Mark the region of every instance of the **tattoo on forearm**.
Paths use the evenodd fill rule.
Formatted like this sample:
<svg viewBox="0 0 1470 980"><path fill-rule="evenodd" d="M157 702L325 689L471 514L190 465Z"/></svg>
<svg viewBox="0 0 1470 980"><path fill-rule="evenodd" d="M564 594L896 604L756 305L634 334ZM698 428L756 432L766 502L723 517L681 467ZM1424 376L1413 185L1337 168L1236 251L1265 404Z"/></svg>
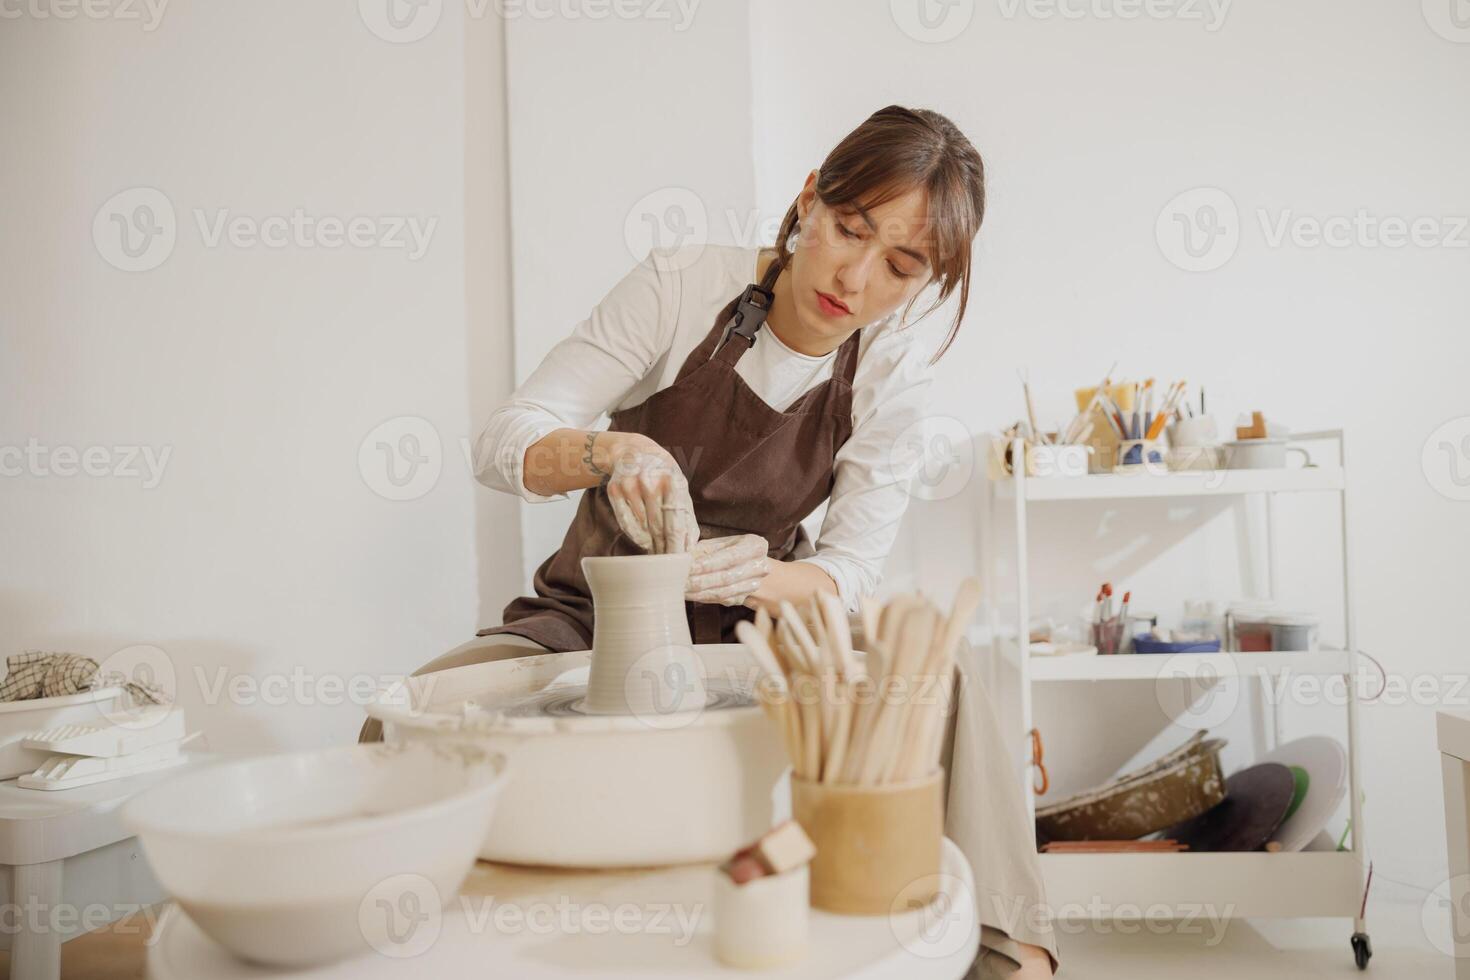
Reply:
<svg viewBox="0 0 1470 980"><path fill-rule="evenodd" d="M600 432L590 432L587 436L583 461L590 471L600 477L600 484L604 485L608 483L612 474L600 468L595 462L593 452L594 443Z"/></svg>

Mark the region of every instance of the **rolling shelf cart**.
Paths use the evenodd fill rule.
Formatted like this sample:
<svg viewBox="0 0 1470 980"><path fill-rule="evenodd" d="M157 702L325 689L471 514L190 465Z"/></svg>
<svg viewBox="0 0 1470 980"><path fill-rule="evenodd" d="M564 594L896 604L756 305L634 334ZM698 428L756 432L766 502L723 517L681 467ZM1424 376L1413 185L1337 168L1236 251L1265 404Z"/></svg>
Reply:
<svg viewBox="0 0 1470 980"><path fill-rule="evenodd" d="M1307 676L1341 676L1345 679L1352 849L1338 852L1232 852L1161 854L1039 854L1050 903L1054 906L1100 899L1112 905L1179 907L1195 903L1202 892L1237 917L1351 916L1355 924L1351 944L1358 969L1365 969L1372 952L1365 922L1364 838L1360 791L1353 605L1349 572L1349 521L1344 447L1341 429L1293 434L1292 443L1335 441L1338 465L1272 470L1227 470L1128 475L1105 474L1028 478L1020 465L1009 476L991 480L980 528L982 547L993 546L997 507L1014 508L1016 577L1015 640L1002 638L998 605L988 587L986 604L991 654L1011 661L1019 677L1023 734L1032 730L1032 684L1060 681L1133 682L1158 679L1167 664L1169 677L1189 678ZM1345 649L1306 652L1101 655L1031 659L1027 519L1030 505L1064 506L1067 501L1245 495L1264 495L1268 592L1278 594L1274 498L1281 493L1337 494L1340 514ZM1265 710L1262 684L1250 685L1256 754L1278 743L1279 717ZM1022 773L1029 810L1036 811L1028 764ZM997 552L992 547L984 571L988 581L995 581ZM1012 459L1025 459L1020 441L1012 443Z"/></svg>

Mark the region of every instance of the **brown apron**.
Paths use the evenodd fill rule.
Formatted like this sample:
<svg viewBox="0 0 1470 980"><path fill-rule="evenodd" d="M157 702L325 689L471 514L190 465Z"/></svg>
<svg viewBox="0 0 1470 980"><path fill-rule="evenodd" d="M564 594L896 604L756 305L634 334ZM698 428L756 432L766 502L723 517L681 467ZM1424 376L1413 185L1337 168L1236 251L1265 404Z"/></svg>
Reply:
<svg viewBox="0 0 1470 980"><path fill-rule="evenodd" d="M610 431L642 433L670 452L686 476L702 539L749 533L766 538L773 561L812 554L811 542L800 522L829 497L834 484L834 456L852 433L852 391L861 331L854 332L838 350L831 378L804 393L783 412L765 403L735 371L737 361L751 347L772 303L772 289L783 263L774 259L758 287L754 283L721 310L707 336L686 358L673 383L637 405L611 414ZM510 633L526 637L555 652L590 649L593 632L593 605L580 562L584 556L644 554L621 530L603 485L586 489L561 547L540 566L534 576L535 596L515 598L503 611L503 625L480 630L477 636ZM755 616L751 608L710 603L685 603L694 643L734 642L735 623Z"/></svg>

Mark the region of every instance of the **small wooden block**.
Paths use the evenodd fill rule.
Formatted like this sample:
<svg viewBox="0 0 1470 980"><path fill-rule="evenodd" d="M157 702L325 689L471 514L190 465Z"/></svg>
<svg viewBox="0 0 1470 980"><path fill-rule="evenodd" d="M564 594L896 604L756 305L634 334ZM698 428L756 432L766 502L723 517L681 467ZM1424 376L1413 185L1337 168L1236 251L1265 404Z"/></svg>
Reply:
<svg viewBox="0 0 1470 980"><path fill-rule="evenodd" d="M1252 423L1248 426L1237 426L1236 433L1239 440L1267 438L1267 428L1263 412L1255 411L1252 414Z"/></svg>
<svg viewBox="0 0 1470 980"><path fill-rule="evenodd" d="M769 872L778 874L807 863L816 855L815 846L798 822L788 820L770 831L755 844L755 854Z"/></svg>
<svg viewBox="0 0 1470 980"><path fill-rule="evenodd" d="M752 853L740 853L721 865L721 870L737 885L762 877L766 874L766 870L761 861Z"/></svg>

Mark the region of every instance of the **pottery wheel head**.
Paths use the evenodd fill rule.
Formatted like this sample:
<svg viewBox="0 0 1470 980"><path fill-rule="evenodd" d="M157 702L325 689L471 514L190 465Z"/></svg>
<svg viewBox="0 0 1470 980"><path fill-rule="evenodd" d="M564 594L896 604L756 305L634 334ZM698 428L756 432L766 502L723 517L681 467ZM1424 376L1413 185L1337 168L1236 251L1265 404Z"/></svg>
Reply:
<svg viewBox="0 0 1470 980"><path fill-rule="evenodd" d="M585 710L586 685L561 685L493 707L506 717L596 717ZM711 679L705 684L706 694L705 711L753 706L756 702L749 693L740 691L726 681Z"/></svg>

